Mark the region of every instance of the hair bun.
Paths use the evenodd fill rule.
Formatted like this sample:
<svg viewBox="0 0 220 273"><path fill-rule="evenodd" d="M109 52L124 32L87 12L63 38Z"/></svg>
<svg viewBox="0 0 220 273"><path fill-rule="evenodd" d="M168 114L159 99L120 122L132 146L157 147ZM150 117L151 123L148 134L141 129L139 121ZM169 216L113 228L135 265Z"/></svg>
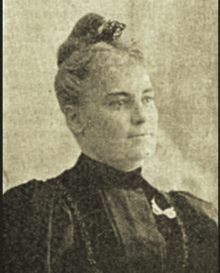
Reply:
<svg viewBox="0 0 220 273"><path fill-rule="evenodd" d="M76 24L73 29L68 39L83 38L93 38L97 36L98 34L98 29L105 21L104 17L101 16L93 13L89 13L81 18Z"/></svg>
<svg viewBox="0 0 220 273"><path fill-rule="evenodd" d="M58 51L58 67L75 51L85 46L88 46L102 41L108 43L120 37L122 32L125 27L125 24L120 23L116 21L107 21L101 16L94 13L89 13L81 18L76 24L73 29L67 40L60 47Z"/></svg>

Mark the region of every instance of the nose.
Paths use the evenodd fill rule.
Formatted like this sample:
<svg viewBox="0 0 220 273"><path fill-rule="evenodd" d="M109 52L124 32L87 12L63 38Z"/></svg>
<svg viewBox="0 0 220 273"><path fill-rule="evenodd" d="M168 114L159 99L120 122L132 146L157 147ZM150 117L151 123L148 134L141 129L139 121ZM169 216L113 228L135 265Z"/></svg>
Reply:
<svg viewBox="0 0 220 273"><path fill-rule="evenodd" d="M147 116L146 109L145 110L143 106L140 102L140 104L135 104L132 110L131 117L131 123L135 125L139 125L143 124L146 120L146 114Z"/></svg>

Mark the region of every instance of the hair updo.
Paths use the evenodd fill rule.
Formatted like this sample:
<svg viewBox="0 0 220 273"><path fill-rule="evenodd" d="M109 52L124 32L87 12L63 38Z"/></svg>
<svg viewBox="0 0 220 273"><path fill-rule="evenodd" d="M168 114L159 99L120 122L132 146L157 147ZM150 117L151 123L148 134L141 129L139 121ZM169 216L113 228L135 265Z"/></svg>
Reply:
<svg viewBox="0 0 220 273"><path fill-rule="evenodd" d="M81 90L81 86L84 81L89 78L90 73L96 57L100 59L101 54L110 52L112 50L119 50L127 56L137 58L135 59L143 60L143 54L141 50L134 47L134 44L128 45L122 43L119 39L124 28L125 28L125 24L120 23L116 21L106 21L103 17L93 13L89 13L80 19L76 24L66 41L59 47L57 59L58 68L58 72L55 79L55 90L62 111L64 112L64 106L69 105L79 105L79 94Z"/></svg>

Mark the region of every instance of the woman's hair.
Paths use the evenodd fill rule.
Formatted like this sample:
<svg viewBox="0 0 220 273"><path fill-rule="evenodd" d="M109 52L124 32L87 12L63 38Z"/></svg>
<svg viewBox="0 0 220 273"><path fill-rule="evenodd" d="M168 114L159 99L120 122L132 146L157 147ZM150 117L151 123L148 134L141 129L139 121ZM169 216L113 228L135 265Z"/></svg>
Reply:
<svg viewBox="0 0 220 273"><path fill-rule="evenodd" d="M109 58L111 52L116 51L119 55L124 57L117 59L134 58L139 60L143 60L143 54L141 50L135 47L135 43L128 45L120 41L120 37L125 25L116 21L106 21L103 17L93 13L89 13L80 19L76 24L68 38L60 47L58 51L57 61L58 67L58 72L55 79L55 88L57 97L62 111L64 111L65 105L79 105L79 95L82 89L82 84L87 80L91 78L91 72L95 70L98 66L102 66L103 63L111 65L112 58Z"/></svg>

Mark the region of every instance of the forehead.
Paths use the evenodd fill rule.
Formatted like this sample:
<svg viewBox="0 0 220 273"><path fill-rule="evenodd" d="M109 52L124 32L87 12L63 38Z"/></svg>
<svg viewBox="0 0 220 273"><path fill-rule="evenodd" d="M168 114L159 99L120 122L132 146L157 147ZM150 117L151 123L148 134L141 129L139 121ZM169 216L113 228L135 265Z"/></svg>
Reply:
<svg viewBox="0 0 220 273"><path fill-rule="evenodd" d="M141 64L137 62L135 63L128 62L120 66L111 66L105 75L103 75L103 80L108 83L108 86L121 86L119 87L127 86L128 83L131 88L134 84L135 86L139 85L140 87L143 85L149 85L150 83L150 77L145 67Z"/></svg>
<svg viewBox="0 0 220 273"><path fill-rule="evenodd" d="M99 90L100 94L107 93L114 89L120 89L128 92L133 89L139 90L148 88L152 87L149 75L144 63L140 61L134 57L130 57L128 54L115 51L109 53L109 52L97 54L96 58L93 63L90 76L87 82L87 89L94 89Z"/></svg>

